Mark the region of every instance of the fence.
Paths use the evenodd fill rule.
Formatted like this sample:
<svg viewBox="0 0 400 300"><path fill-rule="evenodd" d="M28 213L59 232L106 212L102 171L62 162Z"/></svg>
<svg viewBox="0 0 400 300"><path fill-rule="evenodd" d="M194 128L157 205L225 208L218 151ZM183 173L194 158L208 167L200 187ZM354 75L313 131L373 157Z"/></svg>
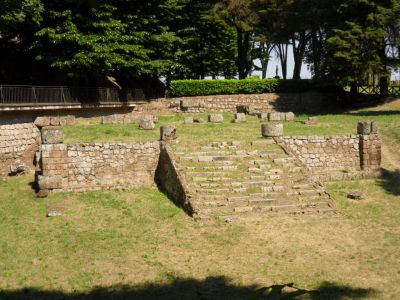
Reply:
<svg viewBox="0 0 400 300"><path fill-rule="evenodd" d="M27 86L5 85L0 85L0 106L26 106L55 105L84 104L92 105L107 104L118 104L147 101L143 90L130 88L122 89L102 87L85 87L43 86Z"/></svg>
<svg viewBox="0 0 400 300"><path fill-rule="evenodd" d="M379 95L380 93L380 87L378 86L361 86L359 87L358 88L358 93L362 94L373 95ZM393 96L400 96L400 86L389 86L388 89L388 95Z"/></svg>

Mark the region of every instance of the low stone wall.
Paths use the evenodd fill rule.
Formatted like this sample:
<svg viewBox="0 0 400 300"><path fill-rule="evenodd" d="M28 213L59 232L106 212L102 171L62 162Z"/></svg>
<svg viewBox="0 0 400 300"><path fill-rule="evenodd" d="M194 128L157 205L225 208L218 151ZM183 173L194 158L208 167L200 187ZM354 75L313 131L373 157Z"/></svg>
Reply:
<svg viewBox="0 0 400 300"><path fill-rule="evenodd" d="M17 124L6 125L0 125L0 175L4 176L10 173L10 167L15 163L19 161L25 164L28 168L33 166L33 157L39 146L40 138L40 132L36 126L32 123L15 123Z"/></svg>
<svg viewBox="0 0 400 300"><path fill-rule="evenodd" d="M348 172L348 176L342 175L343 179L352 179L358 171L360 174L360 178L368 177L372 174L377 174L381 166L381 141L375 122L360 122L358 128L358 135L340 136L287 136L277 137L276 140L287 152L293 155L310 170L316 172L323 171L328 175L331 170ZM338 177L337 174L332 177Z"/></svg>
<svg viewBox="0 0 400 300"><path fill-rule="evenodd" d="M359 136L355 135L349 136L285 136L277 139L278 143L283 145L288 151L294 155L306 166L311 169L322 169L326 168L331 169L360 170L360 161Z"/></svg>
<svg viewBox="0 0 400 300"><path fill-rule="evenodd" d="M168 99L175 106L179 103L181 112L193 113L214 112L228 112L235 113L238 107L243 105L250 106L257 112L273 112L278 111L282 112L289 111L315 111L327 106L327 102L331 97L331 95L319 93L320 92L309 92L305 93L276 93L254 94L224 95L219 95L177 98Z"/></svg>
<svg viewBox="0 0 400 300"><path fill-rule="evenodd" d="M159 142L126 143L106 143L84 144L43 144L41 147L40 169L38 179L38 186L41 191L83 191L104 190L120 188L129 188L150 187L154 186L154 179L159 157L160 149Z"/></svg>

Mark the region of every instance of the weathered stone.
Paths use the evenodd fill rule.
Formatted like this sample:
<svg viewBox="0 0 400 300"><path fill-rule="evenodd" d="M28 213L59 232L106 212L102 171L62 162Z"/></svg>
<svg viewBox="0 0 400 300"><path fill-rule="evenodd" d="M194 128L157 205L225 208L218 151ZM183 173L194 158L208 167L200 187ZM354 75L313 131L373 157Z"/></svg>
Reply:
<svg viewBox="0 0 400 300"><path fill-rule="evenodd" d="M261 126L262 136L265 137L278 137L283 136L283 124L279 123L266 123L268 124L264 124Z"/></svg>
<svg viewBox="0 0 400 300"><path fill-rule="evenodd" d="M268 114L268 120L271 121L281 121L281 113L277 112L272 112Z"/></svg>
<svg viewBox="0 0 400 300"><path fill-rule="evenodd" d="M196 99L184 99L186 100L181 100L180 105L180 106L182 110L186 110L192 108L200 108L204 107L204 101Z"/></svg>
<svg viewBox="0 0 400 300"><path fill-rule="evenodd" d="M34 123L36 126L42 128L40 127L50 126L50 118L48 117L37 117L34 122Z"/></svg>
<svg viewBox="0 0 400 300"><path fill-rule="evenodd" d="M234 122L237 123L244 123L248 120L246 120L246 115L243 113L236 113L235 116Z"/></svg>
<svg viewBox="0 0 400 300"><path fill-rule="evenodd" d="M208 116L208 121L212 123L221 123L225 120L224 119L222 114L212 114Z"/></svg>
<svg viewBox="0 0 400 300"><path fill-rule="evenodd" d="M64 136L63 131L58 129L45 127L46 128L42 128L41 132L42 144L62 144L64 141Z"/></svg>
<svg viewBox="0 0 400 300"><path fill-rule="evenodd" d="M174 125L165 125L160 127L160 139L163 141L174 140L178 138L177 127Z"/></svg>
<svg viewBox="0 0 400 300"><path fill-rule="evenodd" d="M371 133L373 134L377 134L379 133L378 126L377 122L372 122L371 125Z"/></svg>
<svg viewBox="0 0 400 300"><path fill-rule="evenodd" d="M140 129L149 130L153 130L155 127L154 121L153 120L142 118L139 122L139 127Z"/></svg>
<svg viewBox="0 0 400 300"><path fill-rule="evenodd" d="M263 120L264 122L269 120L269 113L261 113L258 115L262 122Z"/></svg>
<svg viewBox="0 0 400 300"><path fill-rule="evenodd" d="M50 125L53 126L59 126L60 124L60 117L58 116L54 116L50 117Z"/></svg>
<svg viewBox="0 0 400 300"><path fill-rule="evenodd" d="M71 126L71 125L75 125L76 123L76 117L72 115L69 115L65 117L65 121L66 125Z"/></svg>
<svg viewBox="0 0 400 300"><path fill-rule="evenodd" d="M294 121L295 117L295 114L292 112L287 112L285 115L285 116L286 121Z"/></svg>
<svg viewBox="0 0 400 300"><path fill-rule="evenodd" d="M360 200L364 198L364 196L363 192L359 191L352 191L348 193L347 196L350 199L356 200Z"/></svg>
<svg viewBox="0 0 400 300"><path fill-rule="evenodd" d="M57 217L62 216L62 213L60 211L52 210L50 211L48 211L46 215L46 217Z"/></svg>
<svg viewBox="0 0 400 300"><path fill-rule="evenodd" d="M11 176L15 176L24 174L27 170L27 168L26 164L20 161L15 161L10 167L10 171L9 175Z"/></svg>
<svg viewBox="0 0 400 300"><path fill-rule="evenodd" d="M37 197L41 198L45 198L49 195L49 191L47 190L39 190L37 194L36 193Z"/></svg>
<svg viewBox="0 0 400 300"><path fill-rule="evenodd" d="M372 128L372 122L370 121L359 121L357 127L357 133L361 135L367 135L371 134Z"/></svg>
<svg viewBox="0 0 400 300"><path fill-rule="evenodd" d="M194 123L194 118L192 117L185 117L184 120L185 125L186 124L190 124Z"/></svg>
<svg viewBox="0 0 400 300"><path fill-rule="evenodd" d="M38 179L38 184L39 190L46 190L61 189L62 187L62 177L58 175L46 176L40 176L39 174Z"/></svg>

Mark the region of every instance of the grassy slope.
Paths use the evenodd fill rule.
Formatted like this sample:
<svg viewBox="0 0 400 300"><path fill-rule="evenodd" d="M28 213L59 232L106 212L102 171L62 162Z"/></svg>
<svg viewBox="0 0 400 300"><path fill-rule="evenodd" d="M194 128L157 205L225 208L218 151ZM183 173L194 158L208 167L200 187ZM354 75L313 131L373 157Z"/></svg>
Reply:
<svg viewBox="0 0 400 300"><path fill-rule="evenodd" d="M26 288L58 291L62 293L87 292L100 288L116 290L116 286L125 285L124 291L131 288L130 294L139 299L173 299L194 291L193 286L178 285L175 280L181 278L206 283L198 293L211 290L212 296L219 288L218 281L204 278L226 276L230 281L222 286L238 293L239 287L266 285L293 282L299 287L322 290L319 299L396 299L400 293L399 279L400 262L397 255L400 244L400 191L393 188L397 183L390 176L385 179L332 184L328 186L338 205L338 215L294 218L266 215L263 219L243 224L202 224L194 222L164 196L155 190L147 189L101 193L57 194L45 199L37 199L29 185L31 179L23 177L0 183L0 299L29 299ZM254 119L246 125L227 124L181 125L181 138L185 143L204 142L221 135L227 139L255 139L249 132L258 133L259 122ZM306 127L298 123L287 124L287 134L334 134L354 132L356 120L366 118L358 115L322 115L318 127ZM66 127L67 138L87 141L102 140L106 137L136 139L138 131L133 126ZM362 112L380 123L386 141L394 150L400 143L399 130L399 115L385 112L375 116ZM360 202L346 200L346 190L361 189L366 193L366 199ZM100 291L90 295L94 298L127 298L122 294ZM45 218L48 209L63 210L64 216L56 218ZM163 297L152 296L150 292L161 286L169 287ZM158 132L141 132L144 139L157 137ZM180 122L179 117L163 117L162 122ZM136 289L142 289L147 296L137 297ZM199 130L193 137L191 133L195 126ZM105 133L109 128L117 130L113 133ZM23 292L11 292L22 288ZM215 129L210 136L210 127ZM128 130L121 134L121 128Z"/></svg>

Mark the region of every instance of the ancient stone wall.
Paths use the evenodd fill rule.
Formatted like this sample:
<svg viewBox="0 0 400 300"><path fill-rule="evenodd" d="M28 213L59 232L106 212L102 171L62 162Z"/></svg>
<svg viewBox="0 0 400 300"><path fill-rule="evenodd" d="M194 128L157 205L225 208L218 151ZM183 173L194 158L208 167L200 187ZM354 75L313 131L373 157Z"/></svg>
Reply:
<svg viewBox="0 0 400 300"><path fill-rule="evenodd" d="M293 154L306 166L311 169L325 169L360 170L359 136L355 135L349 136L286 136L278 138L278 143L283 145L289 152Z"/></svg>
<svg viewBox="0 0 400 300"><path fill-rule="evenodd" d="M38 181L39 189L47 191L81 191L104 190L120 188L127 188L150 187L154 186L154 179L159 157L160 148L159 142L120 143L71 144L43 144L41 147L41 156L39 176Z"/></svg>
<svg viewBox="0 0 400 300"><path fill-rule="evenodd" d="M256 112L293 111L313 111L318 110L327 105L327 102L331 95L314 92L308 92L306 93L276 93L254 94L224 95L201 96L195 97L173 98L168 100L173 104L180 103L180 110L183 112L192 113L215 112L229 112L233 113L237 111L237 106L245 105L254 107L253 108Z"/></svg>
<svg viewBox="0 0 400 300"><path fill-rule="evenodd" d="M39 146L40 137L40 133L37 127L32 123L18 123L14 124L0 125L0 175L7 175L10 171L10 166L19 161L25 164L28 168L33 165L33 157Z"/></svg>

